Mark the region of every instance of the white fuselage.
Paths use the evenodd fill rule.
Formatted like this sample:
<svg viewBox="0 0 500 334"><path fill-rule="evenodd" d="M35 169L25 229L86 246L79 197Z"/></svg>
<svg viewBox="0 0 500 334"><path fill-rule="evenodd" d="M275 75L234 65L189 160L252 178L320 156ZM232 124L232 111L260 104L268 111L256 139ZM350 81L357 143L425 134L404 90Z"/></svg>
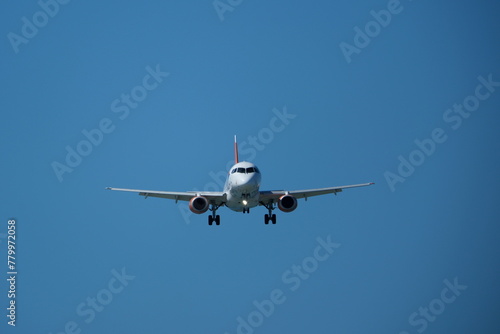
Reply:
<svg viewBox="0 0 500 334"><path fill-rule="evenodd" d="M259 205L259 189L261 181L261 175L259 170L253 163L247 162L240 162L231 167L229 174L224 187L224 191L226 194L226 206L232 210L237 212L246 211L250 208Z"/></svg>

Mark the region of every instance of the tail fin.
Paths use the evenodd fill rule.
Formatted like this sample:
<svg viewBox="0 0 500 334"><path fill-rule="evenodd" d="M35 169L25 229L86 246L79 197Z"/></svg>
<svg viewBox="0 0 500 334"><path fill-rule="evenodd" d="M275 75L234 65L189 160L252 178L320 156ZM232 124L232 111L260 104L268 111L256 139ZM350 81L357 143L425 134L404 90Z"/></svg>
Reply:
<svg viewBox="0 0 500 334"><path fill-rule="evenodd" d="M234 139L234 151L235 159L235 163L236 165L239 161L238 152L238 148L236 136L235 134Z"/></svg>

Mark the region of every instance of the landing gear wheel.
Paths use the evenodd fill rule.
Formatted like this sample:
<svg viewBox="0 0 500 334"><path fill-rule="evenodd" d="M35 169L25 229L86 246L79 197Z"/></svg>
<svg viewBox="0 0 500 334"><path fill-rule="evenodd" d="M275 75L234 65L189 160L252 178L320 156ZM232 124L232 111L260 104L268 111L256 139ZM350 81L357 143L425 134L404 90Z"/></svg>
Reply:
<svg viewBox="0 0 500 334"><path fill-rule="evenodd" d="M208 225L210 225L211 226L213 222L213 217L212 216L208 216Z"/></svg>
<svg viewBox="0 0 500 334"><path fill-rule="evenodd" d="M216 215L215 220L216 225L220 225L220 215Z"/></svg>
<svg viewBox="0 0 500 334"><path fill-rule="evenodd" d="M265 224L268 224L269 223L269 219L270 219L268 214L265 214Z"/></svg>
<svg viewBox="0 0 500 334"><path fill-rule="evenodd" d="M272 214L271 218L272 224L276 224L276 214Z"/></svg>

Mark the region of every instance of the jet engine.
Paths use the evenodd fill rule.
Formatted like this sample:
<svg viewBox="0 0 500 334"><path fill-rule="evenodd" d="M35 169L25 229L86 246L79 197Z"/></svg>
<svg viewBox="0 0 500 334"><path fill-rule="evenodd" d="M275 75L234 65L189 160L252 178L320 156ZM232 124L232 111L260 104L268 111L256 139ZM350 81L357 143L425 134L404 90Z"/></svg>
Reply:
<svg viewBox="0 0 500 334"><path fill-rule="evenodd" d="M297 207L298 203L297 204L297 200L294 196L288 195L284 195L279 198L278 205L278 207L281 211L286 212L290 212L294 211Z"/></svg>
<svg viewBox="0 0 500 334"><path fill-rule="evenodd" d="M197 196L192 198L189 202L189 208L193 213L197 214L201 214L205 213L208 209L209 207L209 203L208 201L205 197L201 196Z"/></svg>

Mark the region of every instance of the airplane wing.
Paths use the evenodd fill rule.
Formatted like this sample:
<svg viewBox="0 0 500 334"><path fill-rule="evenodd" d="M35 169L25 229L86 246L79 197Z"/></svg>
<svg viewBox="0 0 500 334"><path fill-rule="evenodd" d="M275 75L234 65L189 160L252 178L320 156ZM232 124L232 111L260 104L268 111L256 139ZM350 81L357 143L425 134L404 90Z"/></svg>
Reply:
<svg viewBox="0 0 500 334"><path fill-rule="evenodd" d="M372 185L375 183L366 183L362 184L350 185L333 187L313 189L303 190L287 191L283 190L263 191L260 192L260 202L266 204L274 202L278 200L281 196L286 195L292 195L298 199L303 198L307 199L309 197L327 194L332 193L337 194L335 193L341 192L345 189Z"/></svg>
<svg viewBox="0 0 500 334"><path fill-rule="evenodd" d="M133 192L137 193L142 196L149 197L154 197L170 199L177 201L190 201L193 197L197 196L201 196L206 197L210 204L220 205L226 202L226 196L224 192L197 192L193 191L187 192L180 192L158 191L143 190L129 189L107 187L106 189L109 190Z"/></svg>

